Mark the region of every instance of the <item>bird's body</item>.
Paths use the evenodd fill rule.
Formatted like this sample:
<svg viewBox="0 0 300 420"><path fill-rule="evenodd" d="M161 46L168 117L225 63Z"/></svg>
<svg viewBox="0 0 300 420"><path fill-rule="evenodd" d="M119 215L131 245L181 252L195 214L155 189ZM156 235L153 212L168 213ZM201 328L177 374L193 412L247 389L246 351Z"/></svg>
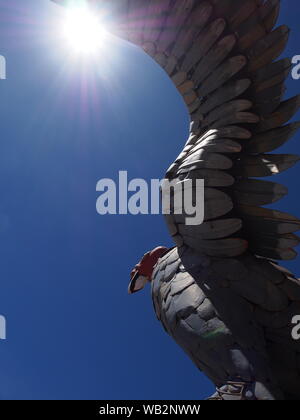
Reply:
<svg viewBox="0 0 300 420"><path fill-rule="evenodd" d="M159 260L152 276L152 295L156 314L165 329L184 350L200 370L202 370L219 389L231 382L236 384L238 395L233 392L230 396L220 393L223 398L236 399L300 399L300 342L292 339L291 319L294 313L300 313L300 283L291 274L274 263L249 254L229 260L220 258L201 258L187 247L180 250L174 248ZM244 391L240 395L241 387Z"/></svg>
<svg viewBox="0 0 300 420"><path fill-rule="evenodd" d="M148 278L151 282L156 313L166 330L189 355L197 366L207 374L219 389L216 399L300 399L300 342L292 339L292 318L300 313L300 283L296 278L271 260L289 260L296 257L295 247L300 243L296 233L300 228L300 220L285 213L261 207L277 201L287 193L286 188L276 183L263 181L258 178L277 174L291 167L299 160L298 156L271 153L290 139L299 127L300 123L287 124L300 107L300 96L283 101L284 84L291 67L290 59L278 59L288 41L289 29L284 25L275 28L281 0L138 0L118 1L88 0L94 4L107 7L114 5L112 13L116 15L117 27L115 33L139 46L165 70L184 99L191 117L190 136L181 153L166 173L166 179L182 186L188 181L205 180L204 224L195 226L187 225L185 212L178 214L171 202L171 214L166 216L167 225L176 247L160 258L152 276L139 264L133 272L130 292L140 289ZM58 3L66 4L72 0L53 0Z"/></svg>

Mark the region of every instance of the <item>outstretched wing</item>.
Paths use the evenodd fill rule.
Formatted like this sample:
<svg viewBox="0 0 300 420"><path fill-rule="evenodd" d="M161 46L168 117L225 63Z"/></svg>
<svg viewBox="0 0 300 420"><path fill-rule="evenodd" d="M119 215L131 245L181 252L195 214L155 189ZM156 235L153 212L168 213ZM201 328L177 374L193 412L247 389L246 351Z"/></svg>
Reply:
<svg viewBox="0 0 300 420"><path fill-rule="evenodd" d="M261 206L276 202L288 193L284 186L257 178L275 175L291 167L299 160L299 156L271 153L290 139L299 128L300 122L287 124L299 108L300 95L288 100L282 100L285 89L284 82L290 71L291 62L288 58L276 61L283 51L288 40L289 28L285 26L274 28L280 8L280 0L247 0L159 1L151 0L147 11L155 16L164 16L164 20L153 19L153 28L146 24L144 30L129 35L164 67L181 93L190 111L192 123L190 137L182 152L167 172L166 178L182 183L189 179L205 179L205 222L198 226L187 226L183 215L172 214L166 218L170 233L179 247L185 244L200 252L210 256L226 257L241 255L247 248L257 255L273 259L291 260L297 255L294 249L300 242L295 234L300 228L300 220L290 215ZM129 1L130 6L134 7L134 1Z"/></svg>
<svg viewBox="0 0 300 420"><path fill-rule="evenodd" d="M292 259L297 255L294 249L300 242L295 234L300 228L300 220L288 214L262 207L275 202L287 194L287 189L281 185L257 179L277 174L291 167L299 160L299 156L271 153L290 139L299 128L300 122L287 124L299 108L300 96L283 101L284 83L290 71L291 63L289 59L278 59L288 42L289 28L284 25L274 29L280 9L280 0L87 0L88 4L100 5L113 4L124 25L120 27L121 36L139 45L161 65L170 76L185 100L191 115L191 130L190 137L181 154L167 172L166 178L182 183L188 180L205 179L205 222L198 226L187 226L184 215L171 214L166 219L170 232L177 246L187 245L202 254L221 257L241 255L248 249L257 255L273 259ZM52 0L63 5L78 3L78 0Z"/></svg>

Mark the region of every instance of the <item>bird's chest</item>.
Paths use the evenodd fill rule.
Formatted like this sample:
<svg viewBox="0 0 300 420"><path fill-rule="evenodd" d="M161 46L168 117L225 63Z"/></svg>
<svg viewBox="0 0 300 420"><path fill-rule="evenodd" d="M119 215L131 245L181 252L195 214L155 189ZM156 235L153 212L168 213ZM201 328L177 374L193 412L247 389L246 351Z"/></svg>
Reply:
<svg viewBox="0 0 300 420"><path fill-rule="evenodd" d="M167 332L171 334L182 320L188 320L192 314L197 312L200 316L197 322L198 335L205 335L209 333L209 326L206 321L218 317L212 303L208 296L205 285L205 278L210 275L196 260L194 265L190 264L190 270L187 271L178 254L178 251L175 249L157 265L152 278L152 295L155 311L158 318L162 323ZM201 275L201 284L197 279ZM200 322L203 318L203 323Z"/></svg>
<svg viewBox="0 0 300 420"><path fill-rule="evenodd" d="M174 337L180 337L181 343L189 342L206 349L209 342L219 343L238 342L242 345L249 346L261 345L263 332L254 322L253 306L248 300L234 289L228 280L230 272L234 278L236 274L232 269L237 265L229 261L221 261L217 270L217 260L211 264L188 249L182 254L178 255L178 250L174 249L159 262L153 273L152 280L152 296L156 314L167 332ZM213 336L213 340L206 339Z"/></svg>

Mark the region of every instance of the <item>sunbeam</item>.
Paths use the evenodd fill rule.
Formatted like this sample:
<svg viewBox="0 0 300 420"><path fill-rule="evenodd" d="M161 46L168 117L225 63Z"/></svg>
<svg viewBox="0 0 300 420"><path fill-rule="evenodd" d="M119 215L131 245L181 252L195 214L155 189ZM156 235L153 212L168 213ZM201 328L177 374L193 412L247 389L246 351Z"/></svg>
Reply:
<svg viewBox="0 0 300 420"><path fill-rule="evenodd" d="M94 54L103 46L105 35L105 31L99 21L97 16L90 10L84 7L77 8L66 9L66 19L63 26L63 34L65 39L73 52L80 54Z"/></svg>

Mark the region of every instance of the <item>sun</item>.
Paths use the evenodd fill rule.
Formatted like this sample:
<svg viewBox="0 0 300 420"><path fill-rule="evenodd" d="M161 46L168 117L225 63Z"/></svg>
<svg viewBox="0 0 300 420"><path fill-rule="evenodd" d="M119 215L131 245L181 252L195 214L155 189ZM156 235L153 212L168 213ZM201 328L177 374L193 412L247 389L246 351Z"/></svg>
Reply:
<svg viewBox="0 0 300 420"><path fill-rule="evenodd" d="M105 32L103 27L101 26L97 16L91 12L88 8L80 7L76 8L67 9L63 30L64 37L74 53L83 54L95 54L103 42Z"/></svg>

